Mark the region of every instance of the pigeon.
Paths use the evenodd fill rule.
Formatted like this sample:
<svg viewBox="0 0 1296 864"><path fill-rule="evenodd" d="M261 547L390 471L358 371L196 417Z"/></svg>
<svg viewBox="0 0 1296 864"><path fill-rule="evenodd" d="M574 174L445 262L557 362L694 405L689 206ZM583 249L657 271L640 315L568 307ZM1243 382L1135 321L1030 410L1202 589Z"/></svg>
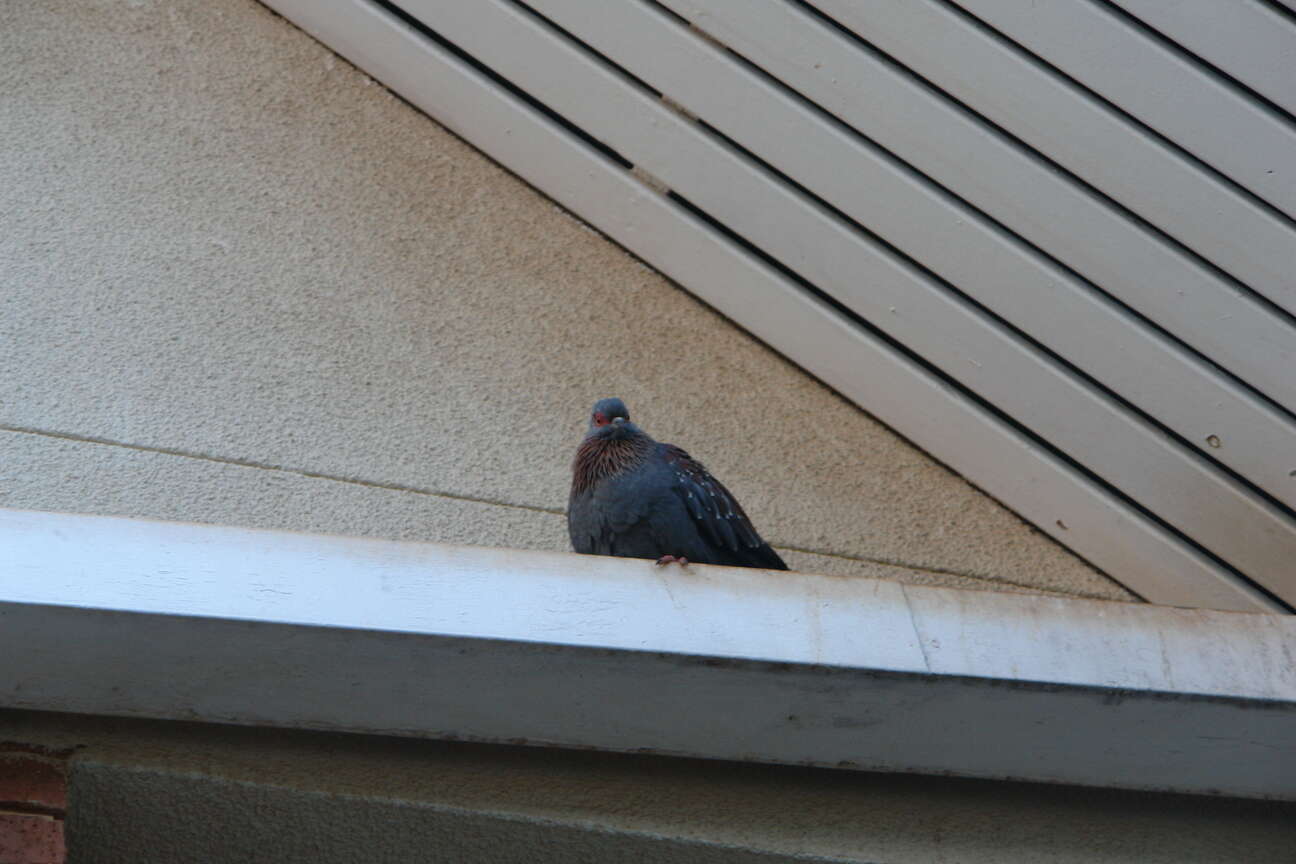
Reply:
<svg viewBox="0 0 1296 864"><path fill-rule="evenodd" d="M630 421L628 410L620 399L606 398L593 405L587 432L576 453L567 515L570 538L576 553L654 559L659 563L697 563L788 570L783 560L758 534L740 505L727 489L681 448L654 440Z"/></svg>

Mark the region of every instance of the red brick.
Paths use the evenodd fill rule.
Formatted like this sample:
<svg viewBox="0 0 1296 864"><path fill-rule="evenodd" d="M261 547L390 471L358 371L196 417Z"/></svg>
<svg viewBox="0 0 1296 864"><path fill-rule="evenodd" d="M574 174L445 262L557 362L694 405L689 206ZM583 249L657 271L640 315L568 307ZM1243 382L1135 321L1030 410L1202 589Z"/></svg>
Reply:
<svg viewBox="0 0 1296 864"><path fill-rule="evenodd" d="M66 858L66 849L64 841L62 820L47 816L22 813L11 813L0 810L0 864L63 864Z"/></svg>
<svg viewBox="0 0 1296 864"><path fill-rule="evenodd" d="M0 810L11 809L27 810L30 806L46 811L64 811L67 803L65 774L63 761L55 757L10 751L0 751ZM27 806L13 808L5 805L16 804Z"/></svg>

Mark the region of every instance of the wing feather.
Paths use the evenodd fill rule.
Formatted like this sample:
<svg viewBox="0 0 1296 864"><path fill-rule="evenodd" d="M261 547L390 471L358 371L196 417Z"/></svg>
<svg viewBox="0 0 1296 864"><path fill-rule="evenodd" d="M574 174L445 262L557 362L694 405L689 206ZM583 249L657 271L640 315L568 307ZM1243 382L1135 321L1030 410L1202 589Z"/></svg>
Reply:
<svg viewBox="0 0 1296 864"><path fill-rule="evenodd" d="M706 470L704 466L678 446L662 444L662 455L675 474L674 492L683 500L688 511L695 521L702 537L719 552L728 552L733 564L780 569L788 569L780 557L762 540L739 503L727 489Z"/></svg>

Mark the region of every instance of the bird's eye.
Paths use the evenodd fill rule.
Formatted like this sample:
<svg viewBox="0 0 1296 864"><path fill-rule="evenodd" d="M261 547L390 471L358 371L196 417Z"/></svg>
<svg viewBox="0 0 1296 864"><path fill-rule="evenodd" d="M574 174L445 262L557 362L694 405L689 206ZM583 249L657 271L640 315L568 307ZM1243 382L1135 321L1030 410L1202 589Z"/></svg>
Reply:
<svg viewBox="0 0 1296 864"><path fill-rule="evenodd" d="M606 416L601 412L595 412L593 416L593 421L596 426L601 426L605 425L609 422Z"/></svg>

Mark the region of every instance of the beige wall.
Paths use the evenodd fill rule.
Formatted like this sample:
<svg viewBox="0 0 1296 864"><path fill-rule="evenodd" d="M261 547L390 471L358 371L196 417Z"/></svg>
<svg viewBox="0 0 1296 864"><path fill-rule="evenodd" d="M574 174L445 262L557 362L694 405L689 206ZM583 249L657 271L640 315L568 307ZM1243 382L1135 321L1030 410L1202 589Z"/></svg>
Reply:
<svg viewBox="0 0 1296 864"><path fill-rule="evenodd" d="M0 10L4 84L0 98L0 286L0 506L54 509L530 548L563 549L567 465L590 403L602 395L621 394L650 433L690 449L740 496L762 531L798 569L974 587L1028 588L1121 600L1126 592L394 97L304 34L252 1L139 2L5 4Z"/></svg>

